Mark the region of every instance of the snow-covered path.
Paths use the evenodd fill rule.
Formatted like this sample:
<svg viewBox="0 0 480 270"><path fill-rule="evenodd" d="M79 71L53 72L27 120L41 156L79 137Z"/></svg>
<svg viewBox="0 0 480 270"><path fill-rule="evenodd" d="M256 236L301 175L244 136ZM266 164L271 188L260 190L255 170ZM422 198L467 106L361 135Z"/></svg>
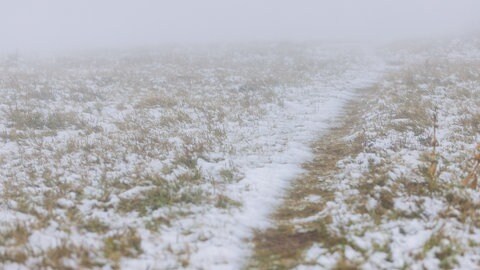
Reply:
<svg viewBox="0 0 480 270"><path fill-rule="evenodd" d="M252 246L249 242L254 229L263 229L269 226L269 215L280 202L285 190L289 185L290 181L303 172L301 165L313 157L310 144L320 136L335 120L336 116L342 113L342 106L361 92L357 91L374 83L381 75L384 69L383 62L369 62L369 66L355 65L341 74L326 78L320 77L315 84L307 87L278 90L285 100L283 108L271 108L263 118L254 124L250 123L240 129L233 127L227 130L229 140L233 143L241 141L241 138L249 138L249 144L246 152L240 152L230 157L239 167L240 171L246 176L239 182L225 187L224 194L242 203L242 207L228 211L223 211L216 208L200 209L197 215L176 221L166 233L169 237L161 244L179 248L178 252L188 246L189 268L196 269L240 269L250 255ZM162 262L166 268L171 255L166 255ZM188 230L187 235L181 233ZM152 253L152 259L156 256Z"/></svg>

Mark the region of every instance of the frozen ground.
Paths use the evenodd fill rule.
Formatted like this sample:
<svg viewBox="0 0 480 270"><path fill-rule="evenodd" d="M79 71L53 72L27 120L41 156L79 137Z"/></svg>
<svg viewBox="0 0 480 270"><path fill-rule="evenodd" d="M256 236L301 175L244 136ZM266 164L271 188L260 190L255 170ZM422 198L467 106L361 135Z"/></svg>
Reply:
<svg viewBox="0 0 480 270"><path fill-rule="evenodd" d="M202 48L166 48L159 50L96 52L81 55L43 58L8 56L2 60L0 117L1 147L1 218L0 252L2 267L7 269L48 268L72 268L175 269L180 268L239 269L250 254L251 247L248 241L254 229L264 228L269 225L268 216L290 181L301 172L301 163L313 157L308 145L331 124L345 102L353 97L354 90L371 85L383 69L383 64L373 55L349 45L273 44L251 46Z"/></svg>

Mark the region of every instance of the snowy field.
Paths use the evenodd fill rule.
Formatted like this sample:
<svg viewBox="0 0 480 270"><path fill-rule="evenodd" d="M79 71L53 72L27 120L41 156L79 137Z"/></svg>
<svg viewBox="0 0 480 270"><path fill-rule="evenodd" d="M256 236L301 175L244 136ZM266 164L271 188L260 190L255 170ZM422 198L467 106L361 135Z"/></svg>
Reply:
<svg viewBox="0 0 480 270"><path fill-rule="evenodd" d="M252 251L250 242L253 230L271 226L268 217L292 179L302 171L301 164L313 157L309 146L335 119L345 102L353 98L355 90L370 86L381 74L385 65L372 54L350 44L266 44L202 48L174 47L152 50L90 52L81 54L43 57L9 55L2 58L0 80L0 139L1 178L0 195L0 262L3 269L76 269L80 268L123 269L240 269Z"/></svg>
<svg viewBox="0 0 480 270"><path fill-rule="evenodd" d="M261 269L474 269L480 265L480 195L474 183L476 145L479 141L480 117L480 41L472 39L432 42L407 42L371 49L352 43L272 43L194 47L166 47L151 49L96 51L48 56L8 55L0 57L0 269ZM470 174L468 187L460 184Z"/></svg>
<svg viewBox="0 0 480 270"><path fill-rule="evenodd" d="M385 62L393 65L362 99L355 101L339 125L315 143L316 159L306 165L308 172L298 178L282 205L273 216L276 225L256 235L256 250L252 265L265 269L477 269L480 264L480 194L477 187L478 164L480 160L480 110L480 41L471 40L445 40L435 43L407 43L383 50Z"/></svg>
<svg viewBox="0 0 480 270"><path fill-rule="evenodd" d="M437 0L344 0L336 1L240 0L125 1L111 0L23 0L0 2L0 270L54 270L58 269L133 270L377 270L405 269L422 270L480 269L480 86L480 0L441 1Z"/></svg>

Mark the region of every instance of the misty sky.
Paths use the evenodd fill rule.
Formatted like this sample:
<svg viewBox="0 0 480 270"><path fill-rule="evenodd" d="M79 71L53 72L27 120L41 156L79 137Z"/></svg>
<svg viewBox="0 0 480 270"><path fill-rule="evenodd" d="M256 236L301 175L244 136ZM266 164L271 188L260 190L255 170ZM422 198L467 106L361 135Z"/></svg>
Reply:
<svg viewBox="0 0 480 270"><path fill-rule="evenodd" d="M294 1L276 0L246 0L242 1L224 0L191 1L117 0L0 0L0 50L60 49L134 46L176 42L205 42L228 41L342 39L377 40L385 40L397 38L426 37L449 34L457 34L480 29L480 0L397 0L335 0L327 1L300 0Z"/></svg>

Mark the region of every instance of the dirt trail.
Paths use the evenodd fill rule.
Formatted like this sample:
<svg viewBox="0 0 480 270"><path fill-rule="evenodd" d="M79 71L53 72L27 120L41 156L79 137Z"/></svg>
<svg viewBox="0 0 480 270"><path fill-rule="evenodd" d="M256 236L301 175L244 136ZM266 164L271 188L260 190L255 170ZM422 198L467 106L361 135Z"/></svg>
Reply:
<svg viewBox="0 0 480 270"><path fill-rule="evenodd" d="M347 104L343 116L339 117L337 125L331 128L328 132L312 145L315 155L314 160L303 165L307 172L298 177L293 183L282 204L272 215L276 225L272 228L262 231L256 231L254 241L255 249L247 269L290 269L302 263L302 255L314 242L319 242L327 247L335 245L344 240L341 236L329 235L325 225L331 222L331 216L326 216L321 219L316 219L312 222L302 222L301 226L293 222L294 220L306 218L321 212L325 208L327 203L334 198L334 194L338 186L338 180L334 180L331 176L337 172L336 163L343 158L359 153L363 148L362 142L357 139L347 145L342 138L355 132L357 127L366 108L366 100L373 98L374 88L358 90L358 97Z"/></svg>

